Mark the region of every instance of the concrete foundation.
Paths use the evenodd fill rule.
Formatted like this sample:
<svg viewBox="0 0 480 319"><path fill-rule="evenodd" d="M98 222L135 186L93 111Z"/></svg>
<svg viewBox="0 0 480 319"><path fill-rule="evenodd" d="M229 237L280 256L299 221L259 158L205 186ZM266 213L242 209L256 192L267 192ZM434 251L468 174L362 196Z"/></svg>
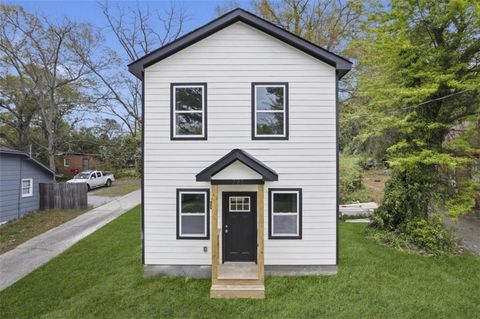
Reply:
<svg viewBox="0 0 480 319"><path fill-rule="evenodd" d="M147 277L164 275L165 276L177 276L195 278L211 278L211 265L144 265L144 276ZM337 265L265 265L265 276L302 276L325 275L333 275L337 273Z"/></svg>

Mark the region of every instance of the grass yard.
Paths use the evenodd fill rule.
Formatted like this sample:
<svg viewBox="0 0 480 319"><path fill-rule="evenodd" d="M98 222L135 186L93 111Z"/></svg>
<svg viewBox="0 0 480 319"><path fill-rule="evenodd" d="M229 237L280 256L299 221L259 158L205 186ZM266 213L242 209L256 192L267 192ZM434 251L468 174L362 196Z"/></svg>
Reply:
<svg viewBox="0 0 480 319"><path fill-rule="evenodd" d="M140 220L139 207L125 214L77 244L57 258L0 293L0 312L3 318L45 317L50 318L204 318L302 318L325 317L348 318L478 318L480 311L480 258L468 253L459 256L440 258L428 258L406 254L377 245L363 236L363 225L340 223L341 265L338 275L317 277L283 278L267 278L266 283L267 300L213 300L209 298L210 280L159 277L143 279L140 261Z"/></svg>
<svg viewBox="0 0 480 319"><path fill-rule="evenodd" d="M80 210L63 210L55 209L57 210L41 211L29 214L17 220L11 221L1 226L0 227L0 255L14 248L32 238L64 223L88 211L90 209Z"/></svg>
<svg viewBox="0 0 480 319"><path fill-rule="evenodd" d="M141 185L140 179L136 178L134 179L128 178L119 179L114 181L111 187L103 187L96 189L92 190L89 194L93 195L104 196L112 197L125 195L135 190L140 189Z"/></svg>

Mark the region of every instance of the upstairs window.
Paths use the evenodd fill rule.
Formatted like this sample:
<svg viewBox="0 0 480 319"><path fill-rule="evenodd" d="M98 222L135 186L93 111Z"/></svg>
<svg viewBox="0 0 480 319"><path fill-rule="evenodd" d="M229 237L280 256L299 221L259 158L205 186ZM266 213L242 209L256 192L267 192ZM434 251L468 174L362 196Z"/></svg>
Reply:
<svg viewBox="0 0 480 319"><path fill-rule="evenodd" d="M269 189L269 239L301 239L302 235L302 189Z"/></svg>
<svg viewBox="0 0 480 319"><path fill-rule="evenodd" d="M177 189L177 239L209 239L209 189Z"/></svg>
<svg viewBox="0 0 480 319"><path fill-rule="evenodd" d="M207 139L207 101L206 96L207 87L206 83L194 83L190 84L171 84L171 140L189 140L196 139L203 140Z"/></svg>
<svg viewBox="0 0 480 319"><path fill-rule="evenodd" d="M252 139L261 140L288 139L288 83L252 83Z"/></svg>

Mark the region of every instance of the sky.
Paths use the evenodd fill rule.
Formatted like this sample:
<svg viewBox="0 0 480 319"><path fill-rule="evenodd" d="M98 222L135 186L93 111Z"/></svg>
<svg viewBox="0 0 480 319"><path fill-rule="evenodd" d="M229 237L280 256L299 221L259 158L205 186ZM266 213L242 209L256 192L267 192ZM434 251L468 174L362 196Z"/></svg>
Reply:
<svg viewBox="0 0 480 319"><path fill-rule="evenodd" d="M62 21L65 17L76 22L84 22L89 23L97 27L104 28L107 24L99 4L106 0L30 0L26 1L18 0L6 0L5 3L23 6L26 11L30 13L36 13L52 21ZM135 1L125 0L108 0L109 4L114 8L118 6L122 8L135 8L138 1L140 7L147 7L153 11L157 10L161 12L170 7L173 3L182 7L186 11L187 19L184 24L183 33L184 34L205 24L217 17L215 9L217 5L228 4L233 2L230 0L166 0ZM124 52L112 34L108 32L104 32L106 39L106 43L111 49L115 50L123 56ZM92 118L88 115L81 123L81 125L88 126L94 125L97 115ZM235 2L247 10L250 6L251 0L236 0ZM109 118L109 115L103 115L102 118Z"/></svg>
<svg viewBox="0 0 480 319"><path fill-rule="evenodd" d="M6 2L13 4L21 5L29 12L37 12L47 16L50 18L59 19L66 17L76 21L87 22L99 27L105 26L105 19L99 7L99 2L103 3L105 1L89 0L65 0L61 1L55 0L31 0L27 1L14 0ZM216 17L215 7L219 4L229 4L228 0L224 1L218 0L190 0L180 1L170 0L130 1L124 0L116 1L108 0L113 6L118 5L122 7L132 7L138 2L143 5L146 4L149 8L162 10L171 4L177 2L185 8L189 18L185 25L185 32L190 31L208 22ZM236 2L248 10L250 4L250 0L237 0Z"/></svg>

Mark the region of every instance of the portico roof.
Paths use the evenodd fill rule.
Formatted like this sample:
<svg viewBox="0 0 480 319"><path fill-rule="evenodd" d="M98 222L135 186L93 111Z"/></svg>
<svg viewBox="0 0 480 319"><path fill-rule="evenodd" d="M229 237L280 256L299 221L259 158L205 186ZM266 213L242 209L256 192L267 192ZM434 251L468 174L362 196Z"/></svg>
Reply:
<svg viewBox="0 0 480 319"><path fill-rule="evenodd" d="M257 180L247 180L237 179L228 181L229 184L247 184L249 183L254 184L259 182L272 181L278 181L278 174L273 170L247 152L239 149L235 149L230 152L206 168L196 175L196 181L210 181L217 184L228 183L224 181L212 179L212 177L233 163L238 161L257 173L262 177Z"/></svg>

